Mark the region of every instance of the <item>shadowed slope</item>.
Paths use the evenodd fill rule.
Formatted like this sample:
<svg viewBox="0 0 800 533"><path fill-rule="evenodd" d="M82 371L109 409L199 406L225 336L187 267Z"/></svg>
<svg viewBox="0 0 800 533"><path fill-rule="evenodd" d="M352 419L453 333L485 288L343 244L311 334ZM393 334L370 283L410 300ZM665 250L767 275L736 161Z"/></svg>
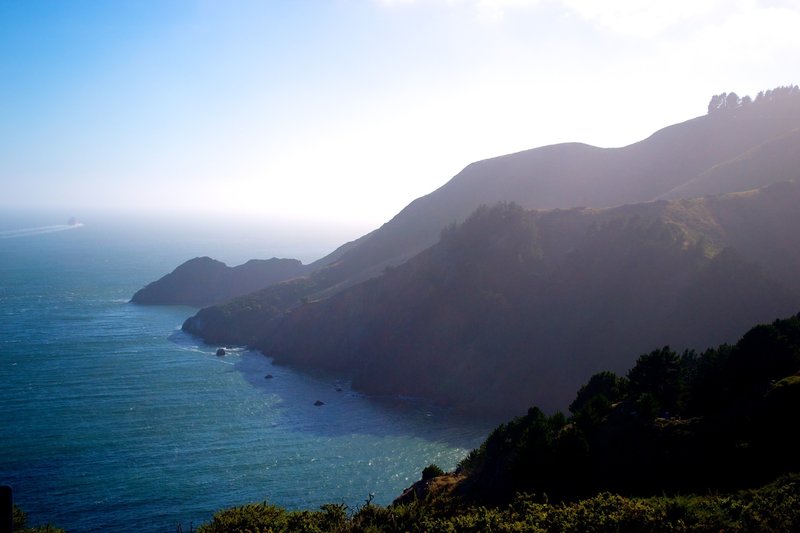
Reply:
<svg viewBox="0 0 800 533"><path fill-rule="evenodd" d="M214 324L215 342L230 342L226 335L248 335L246 340L281 362L351 374L355 388L374 394L396 394L426 397L473 412L505 417L535 403L547 409L562 408L580 383L593 373L606 368L617 371L629 367L634 356L651 346L671 342L683 347L703 347L730 340L749 324L787 314L800 306L800 287L794 274L800 267L800 234L794 230L800 221L800 185L786 182L758 191L713 198L639 204L601 210L586 208L537 212L506 204L479 210L460 226L446 230L439 243L400 266L387 270L383 275L318 301L302 300L288 289L300 287L301 280L277 286L287 298L267 301L263 294L278 295L280 291L268 290L201 311L184 326L191 331L196 319ZM271 321L241 322L241 316L265 316L253 306L272 301ZM287 303L291 310L285 313L278 310Z"/></svg>

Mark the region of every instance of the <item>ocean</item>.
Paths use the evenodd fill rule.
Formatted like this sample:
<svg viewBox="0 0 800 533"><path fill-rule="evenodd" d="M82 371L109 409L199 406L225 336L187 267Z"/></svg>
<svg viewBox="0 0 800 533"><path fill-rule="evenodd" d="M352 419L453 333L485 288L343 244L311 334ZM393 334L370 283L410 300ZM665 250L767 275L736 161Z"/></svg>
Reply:
<svg viewBox="0 0 800 533"><path fill-rule="evenodd" d="M314 509L325 503L346 503L352 511L370 498L387 505L432 462L449 470L488 434L489 424L463 418L419 400L363 397L337 376L301 373L273 363L263 354L238 348L219 358L215 349L180 331L180 324L197 310L178 306L145 307L127 303L134 292L194 256L209 255L234 265L251 258L296 257L308 262L333 249L332 235L309 232L307 241L283 228L247 223L141 217L96 217L74 225L48 214L0 213L0 484L12 486L15 503L28 513L30 524L52 523L69 531L172 531L205 522L220 508L264 501L295 509Z"/></svg>

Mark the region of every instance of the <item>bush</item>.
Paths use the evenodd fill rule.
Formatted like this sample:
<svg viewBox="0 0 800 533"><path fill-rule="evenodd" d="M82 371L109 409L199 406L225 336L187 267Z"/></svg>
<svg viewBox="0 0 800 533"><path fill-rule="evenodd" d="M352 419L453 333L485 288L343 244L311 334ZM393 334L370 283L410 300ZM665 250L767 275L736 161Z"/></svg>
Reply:
<svg viewBox="0 0 800 533"><path fill-rule="evenodd" d="M422 474L422 480L427 481L436 477L439 477L445 473L440 467L435 464L431 464L423 469Z"/></svg>

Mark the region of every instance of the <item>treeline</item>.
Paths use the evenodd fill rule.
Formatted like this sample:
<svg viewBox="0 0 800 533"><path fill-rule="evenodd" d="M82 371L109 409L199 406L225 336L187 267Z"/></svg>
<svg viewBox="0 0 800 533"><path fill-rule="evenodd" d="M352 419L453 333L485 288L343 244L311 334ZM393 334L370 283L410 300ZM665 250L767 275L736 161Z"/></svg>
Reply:
<svg viewBox="0 0 800 533"><path fill-rule="evenodd" d="M458 468L466 475L461 492L468 500L508 503L519 492L546 494L554 500L571 500L610 490L624 495L724 491L759 485L783 473L800 470L800 435L794 426L800 402L800 314L790 318L752 328L736 345L723 345L700 354L688 350L680 354L666 347L641 356L624 378L607 371L595 375L580 389L570 407L571 417L558 413L548 416L535 407L524 416L498 427L479 448L471 453Z"/></svg>
<svg viewBox="0 0 800 533"><path fill-rule="evenodd" d="M765 91L760 91L754 100L748 95L740 97L734 92L713 95L708 105L708 114L734 111L743 108L748 108L752 105L770 104L786 102L800 98L800 88L796 85L791 85L787 86L781 86Z"/></svg>
<svg viewBox="0 0 800 533"><path fill-rule="evenodd" d="M785 476L761 489L738 492L734 494L674 497L629 498L609 493L602 493L584 500L561 504L553 504L532 496L520 495L507 505L495 507L431 505L421 502L384 507L367 504L350 514L343 505L326 505L317 511L289 511L266 503L249 505L221 511L214 516L211 522L200 527L198 533L267 532L277 533L300 532L314 533L397 532L451 533L458 532L504 532L623 533L740 532L783 533L800 528L800 475Z"/></svg>

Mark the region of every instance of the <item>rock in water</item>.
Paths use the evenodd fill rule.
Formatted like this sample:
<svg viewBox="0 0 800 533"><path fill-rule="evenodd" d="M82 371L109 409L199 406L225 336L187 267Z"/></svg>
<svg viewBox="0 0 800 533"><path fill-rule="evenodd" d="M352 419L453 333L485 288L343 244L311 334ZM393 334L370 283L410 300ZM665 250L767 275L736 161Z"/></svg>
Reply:
<svg viewBox="0 0 800 533"><path fill-rule="evenodd" d="M223 348L218 348L216 352L216 355L219 356L225 356L226 354L226 350Z"/></svg>
<svg viewBox="0 0 800 533"><path fill-rule="evenodd" d="M324 405L324 402L323 402L319 400L318 400L316 401L315 401L314 405L316 406L320 406Z"/></svg>

